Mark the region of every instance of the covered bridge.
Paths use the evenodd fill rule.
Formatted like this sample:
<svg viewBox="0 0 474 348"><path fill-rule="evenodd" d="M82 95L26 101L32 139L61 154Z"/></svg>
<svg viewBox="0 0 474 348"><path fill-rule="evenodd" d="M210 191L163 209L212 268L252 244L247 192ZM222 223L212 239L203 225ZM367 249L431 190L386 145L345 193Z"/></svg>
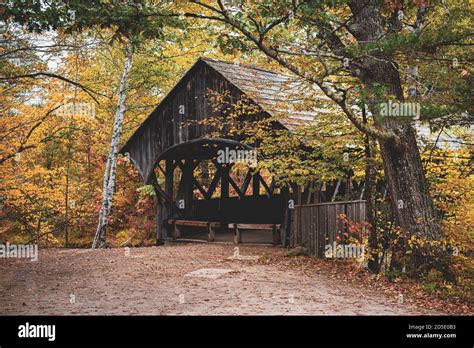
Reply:
<svg viewBox="0 0 474 348"><path fill-rule="evenodd" d="M329 193L318 190L311 191L297 186L278 187L269 175L265 175L248 166L239 183L231 174L233 163L223 163L216 160L219 150L251 150L251 146L243 144L239 136L213 138L209 136L212 126L202 121L215 116L218 111L213 106L211 92L228 94L231 100L236 101L245 97L258 108L259 117L274 117L277 127L293 130L300 126L312 124L317 116L329 113L327 109L306 110L300 106L310 87L296 77L248 66L208 59L199 59L187 72L120 150L121 154L126 155L138 170L145 184L153 185L158 198L157 227L157 244L162 244L164 239L189 237L192 230L204 229L208 241L218 240L220 235L231 234L236 242L242 241L241 231L246 230L270 237L273 243L286 245L290 242L291 214L288 202L291 198L296 203L316 203L327 200ZM325 101L329 99L319 91L315 90L310 94ZM195 175L204 162L206 169L199 178ZM165 178L157 181L157 177Z"/></svg>

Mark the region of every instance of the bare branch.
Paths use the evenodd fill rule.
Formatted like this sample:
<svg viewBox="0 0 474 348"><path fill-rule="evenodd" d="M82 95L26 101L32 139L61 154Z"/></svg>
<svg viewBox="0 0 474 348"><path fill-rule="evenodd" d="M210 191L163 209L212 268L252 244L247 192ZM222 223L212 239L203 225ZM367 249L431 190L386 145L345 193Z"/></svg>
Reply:
<svg viewBox="0 0 474 348"><path fill-rule="evenodd" d="M34 79L41 76L49 77L61 80L69 83L75 86L81 88L85 92L98 104L100 104L94 94L97 95L109 98L109 96L95 91L79 83L57 74L44 72L40 72L36 73L26 74L6 77L0 77L0 82L15 80L15 79L32 78Z"/></svg>
<svg viewBox="0 0 474 348"><path fill-rule="evenodd" d="M28 132L25 138L21 143L19 147L13 152L1 158L0 159L0 164L2 164L8 160L16 156L17 154L29 149L37 147L37 144L25 145L30 138L33 133L46 119L48 117L56 110L62 106L60 104L47 112L44 116L40 118L40 120L33 125ZM44 138L39 141L39 143L43 143L51 140L58 131L57 129L55 132Z"/></svg>

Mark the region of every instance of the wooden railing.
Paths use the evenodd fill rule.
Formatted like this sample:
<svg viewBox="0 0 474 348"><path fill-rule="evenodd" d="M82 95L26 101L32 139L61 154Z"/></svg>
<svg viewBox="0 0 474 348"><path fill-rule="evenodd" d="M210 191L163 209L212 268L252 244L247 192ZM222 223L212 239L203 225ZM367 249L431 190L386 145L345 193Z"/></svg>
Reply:
<svg viewBox="0 0 474 348"><path fill-rule="evenodd" d="M319 257L323 257L326 245L335 242L342 243L349 226L340 218L342 213L353 223L362 223L367 220L366 207L366 201L362 200L356 201L347 201L323 203L303 205L296 205L292 213L292 225L290 239L290 246L303 245L307 248L310 254Z"/></svg>

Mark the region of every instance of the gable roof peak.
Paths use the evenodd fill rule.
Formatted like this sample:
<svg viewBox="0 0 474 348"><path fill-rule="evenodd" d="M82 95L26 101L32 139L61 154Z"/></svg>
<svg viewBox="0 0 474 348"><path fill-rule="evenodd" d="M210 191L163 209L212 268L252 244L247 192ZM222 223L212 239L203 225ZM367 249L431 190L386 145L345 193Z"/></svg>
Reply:
<svg viewBox="0 0 474 348"><path fill-rule="evenodd" d="M293 77L294 78L297 76L281 72L278 72L260 67L260 66L252 64L247 64L239 63L232 61L227 61L213 58L201 57L197 60L202 61L203 61L207 63L219 63L228 65L232 66L236 66L247 69L251 69L256 70L274 75L279 75L286 76L289 78Z"/></svg>

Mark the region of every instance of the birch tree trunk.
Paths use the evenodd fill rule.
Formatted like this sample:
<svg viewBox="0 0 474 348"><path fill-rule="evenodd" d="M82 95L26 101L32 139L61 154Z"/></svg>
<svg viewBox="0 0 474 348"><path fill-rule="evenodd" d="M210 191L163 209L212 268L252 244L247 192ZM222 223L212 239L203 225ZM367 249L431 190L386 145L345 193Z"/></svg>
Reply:
<svg viewBox="0 0 474 348"><path fill-rule="evenodd" d="M107 224L113 201L113 197L115 189L116 167L120 138L122 131L123 122L126 105L127 82L132 65L133 55L133 48L131 43L128 43L126 50L126 57L123 71L119 87L117 108L115 113L112 137L103 180L103 193L98 225L92 246L92 248L98 248L105 247L105 237Z"/></svg>

